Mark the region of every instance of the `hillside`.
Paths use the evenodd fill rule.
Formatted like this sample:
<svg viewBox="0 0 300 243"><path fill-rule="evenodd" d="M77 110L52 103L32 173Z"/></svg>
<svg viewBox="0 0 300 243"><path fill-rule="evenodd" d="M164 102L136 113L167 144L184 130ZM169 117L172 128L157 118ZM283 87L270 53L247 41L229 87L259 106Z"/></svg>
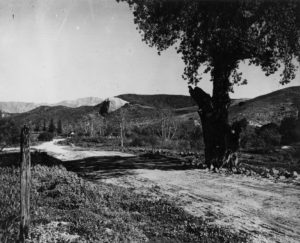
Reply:
<svg viewBox="0 0 300 243"><path fill-rule="evenodd" d="M299 112L300 106L300 86L295 86L276 91L265 95L259 96L253 99L241 102L235 105L230 108L230 120L237 120L245 118L253 123L263 125L272 122L279 124L281 120L285 117L297 117Z"/></svg>
<svg viewBox="0 0 300 243"><path fill-rule="evenodd" d="M33 126L40 125L38 126L42 127L45 121L47 127L51 118L56 122L59 120L61 120L65 129L67 129L67 126L78 124L86 120L90 119L98 114L97 110L97 106L84 106L73 108L62 106L56 106L52 107L48 106L41 106L39 107L27 112L18 114L14 114L10 117L20 126L23 124L30 124Z"/></svg>
<svg viewBox="0 0 300 243"><path fill-rule="evenodd" d="M284 117L297 117L300 109L300 85L283 89L251 99L232 99L230 108L229 109L229 117L231 121L237 120L245 118L252 124L261 125L273 122L279 124ZM185 120L190 120L199 119L197 112L197 107L193 102L189 96L165 95L141 95L128 94L117 96L133 104L139 105L139 108L130 108L131 112L128 112L132 115L136 114L136 118L141 117L140 115L142 115L151 119L151 114L155 114L155 111L151 111L151 108L171 108L178 119Z"/></svg>
<svg viewBox="0 0 300 243"><path fill-rule="evenodd" d="M297 117L300 104L300 86L296 86L280 90L252 99L246 100L238 99L233 101L229 111L230 121L245 118L253 124L261 125L272 122L279 124L284 117L290 116ZM159 118L159 109L171 107L175 117L179 120L184 121L199 119L197 112L197 108L188 96L168 95L138 95L129 94L117 96L129 102L130 103L122 108L125 112L126 119L133 124L148 124ZM51 118L55 121L62 120L64 125L64 129L69 130L91 121L97 123L102 122L99 113L102 103L95 106L84 106L73 108L62 106L41 106L30 111L19 114L11 115L18 125L27 123L43 125L44 119L48 125ZM107 116L112 120L117 120L120 113L118 110Z"/></svg>
<svg viewBox="0 0 300 243"><path fill-rule="evenodd" d="M178 95L168 95L164 94L152 95L148 95L128 94L123 94L118 96L116 96L132 104L138 104L144 106L154 107L159 108L183 108L188 107L196 105L195 104L191 98L190 96Z"/></svg>

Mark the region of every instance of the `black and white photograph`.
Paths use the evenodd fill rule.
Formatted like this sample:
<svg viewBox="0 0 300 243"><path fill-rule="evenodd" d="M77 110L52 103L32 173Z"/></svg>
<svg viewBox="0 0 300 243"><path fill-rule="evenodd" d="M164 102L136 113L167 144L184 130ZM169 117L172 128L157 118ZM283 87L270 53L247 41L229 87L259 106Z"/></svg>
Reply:
<svg viewBox="0 0 300 243"><path fill-rule="evenodd" d="M137 243L141 242L158 243L300 243L300 0L0 0L0 243Z"/></svg>

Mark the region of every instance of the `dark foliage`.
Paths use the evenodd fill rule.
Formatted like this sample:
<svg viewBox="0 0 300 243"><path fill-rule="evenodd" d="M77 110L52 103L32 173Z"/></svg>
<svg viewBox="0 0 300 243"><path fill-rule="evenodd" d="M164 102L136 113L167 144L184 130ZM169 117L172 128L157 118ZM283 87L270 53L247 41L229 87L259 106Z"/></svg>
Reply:
<svg viewBox="0 0 300 243"><path fill-rule="evenodd" d="M284 119L283 119L280 125L280 128L279 128L281 135L282 133L282 138L281 143L284 145L289 144L300 141L300 119L297 119L292 117L288 117Z"/></svg>
<svg viewBox="0 0 300 243"><path fill-rule="evenodd" d="M259 137L261 137L268 146L276 146L280 145L281 136L279 132L279 128L276 124L272 123L269 123L259 128L257 133Z"/></svg>
<svg viewBox="0 0 300 243"><path fill-rule="evenodd" d="M237 69L239 60L249 59L251 64L260 65L265 73L269 75L277 71L282 64L284 65L281 82L286 83L295 77L295 66L292 61L294 55L299 58L300 47L299 42L299 2L290 0L284 1L272 1L268 0L254 1L200 1L196 0L186 1L173 1L167 0L155 1L123 0L127 1L133 12L135 21L144 41L151 47L156 47L160 52L175 44L177 45L177 52L180 53L186 65L184 76L192 83L197 83L199 79L198 70L199 66L204 64L208 68L203 72L211 72L213 79L221 64L233 75L232 83L244 83Z"/></svg>
<svg viewBox="0 0 300 243"><path fill-rule="evenodd" d="M272 151L275 147L280 145L281 137L281 135L279 131L279 127L275 124L274 123L270 123L260 127L247 126L242 132L241 135L241 140L240 144L242 148L258 151L263 152Z"/></svg>
<svg viewBox="0 0 300 243"><path fill-rule="evenodd" d="M51 118L50 123L48 128L48 132L50 133L54 133L56 130L56 128L54 124L54 120L52 119Z"/></svg>
<svg viewBox="0 0 300 243"><path fill-rule="evenodd" d="M45 133L47 129L46 128L46 120L44 118L43 123L43 130Z"/></svg>
<svg viewBox="0 0 300 243"><path fill-rule="evenodd" d="M50 132L43 132L39 134L38 139L40 141L49 141L53 140L54 136L54 134Z"/></svg>
<svg viewBox="0 0 300 243"><path fill-rule="evenodd" d="M61 120L58 120L57 125L57 134L62 134L63 133L62 122Z"/></svg>
<svg viewBox="0 0 300 243"><path fill-rule="evenodd" d="M36 123L34 127L34 131L37 132L41 131L40 130L40 124L38 123Z"/></svg>
<svg viewBox="0 0 300 243"><path fill-rule="evenodd" d="M0 150L4 147L8 145L15 145L19 143L20 131L20 130L16 125L12 119L6 119L8 118L1 119L0 117Z"/></svg>

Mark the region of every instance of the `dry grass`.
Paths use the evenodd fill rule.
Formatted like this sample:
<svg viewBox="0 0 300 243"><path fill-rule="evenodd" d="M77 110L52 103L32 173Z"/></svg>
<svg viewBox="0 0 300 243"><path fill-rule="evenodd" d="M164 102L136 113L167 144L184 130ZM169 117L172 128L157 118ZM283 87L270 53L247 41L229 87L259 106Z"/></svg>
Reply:
<svg viewBox="0 0 300 243"><path fill-rule="evenodd" d="M235 235L222 228L211 226L201 218L194 217L188 214L182 209L167 201L150 198L134 193L127 189L103 183L93 184L85 181L72 172L68 172L64 167L49 167L37 165L32 170L31 213L32 217L31 224L30 242L140 242L150 241L177 242L244 242L246 235ZM12 167L0 168L0 230L0 242L15 242L18 234L19 216L19 169Z"/></svg>

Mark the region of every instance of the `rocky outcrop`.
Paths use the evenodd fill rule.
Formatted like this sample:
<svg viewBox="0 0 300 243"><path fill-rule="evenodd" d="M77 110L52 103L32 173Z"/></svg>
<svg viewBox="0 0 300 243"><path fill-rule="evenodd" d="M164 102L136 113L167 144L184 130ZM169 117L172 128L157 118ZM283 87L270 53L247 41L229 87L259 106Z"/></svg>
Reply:
<svg viewBox="0 0 300 243"><path fill-rule="evenodd" d="M103 101L100 107L100 111L98 112L102 115L104 115L112 112L117 110L127 104L128 104L128 102L119 98L115 97L110 97L112 98L108 98Z"/></svg>

